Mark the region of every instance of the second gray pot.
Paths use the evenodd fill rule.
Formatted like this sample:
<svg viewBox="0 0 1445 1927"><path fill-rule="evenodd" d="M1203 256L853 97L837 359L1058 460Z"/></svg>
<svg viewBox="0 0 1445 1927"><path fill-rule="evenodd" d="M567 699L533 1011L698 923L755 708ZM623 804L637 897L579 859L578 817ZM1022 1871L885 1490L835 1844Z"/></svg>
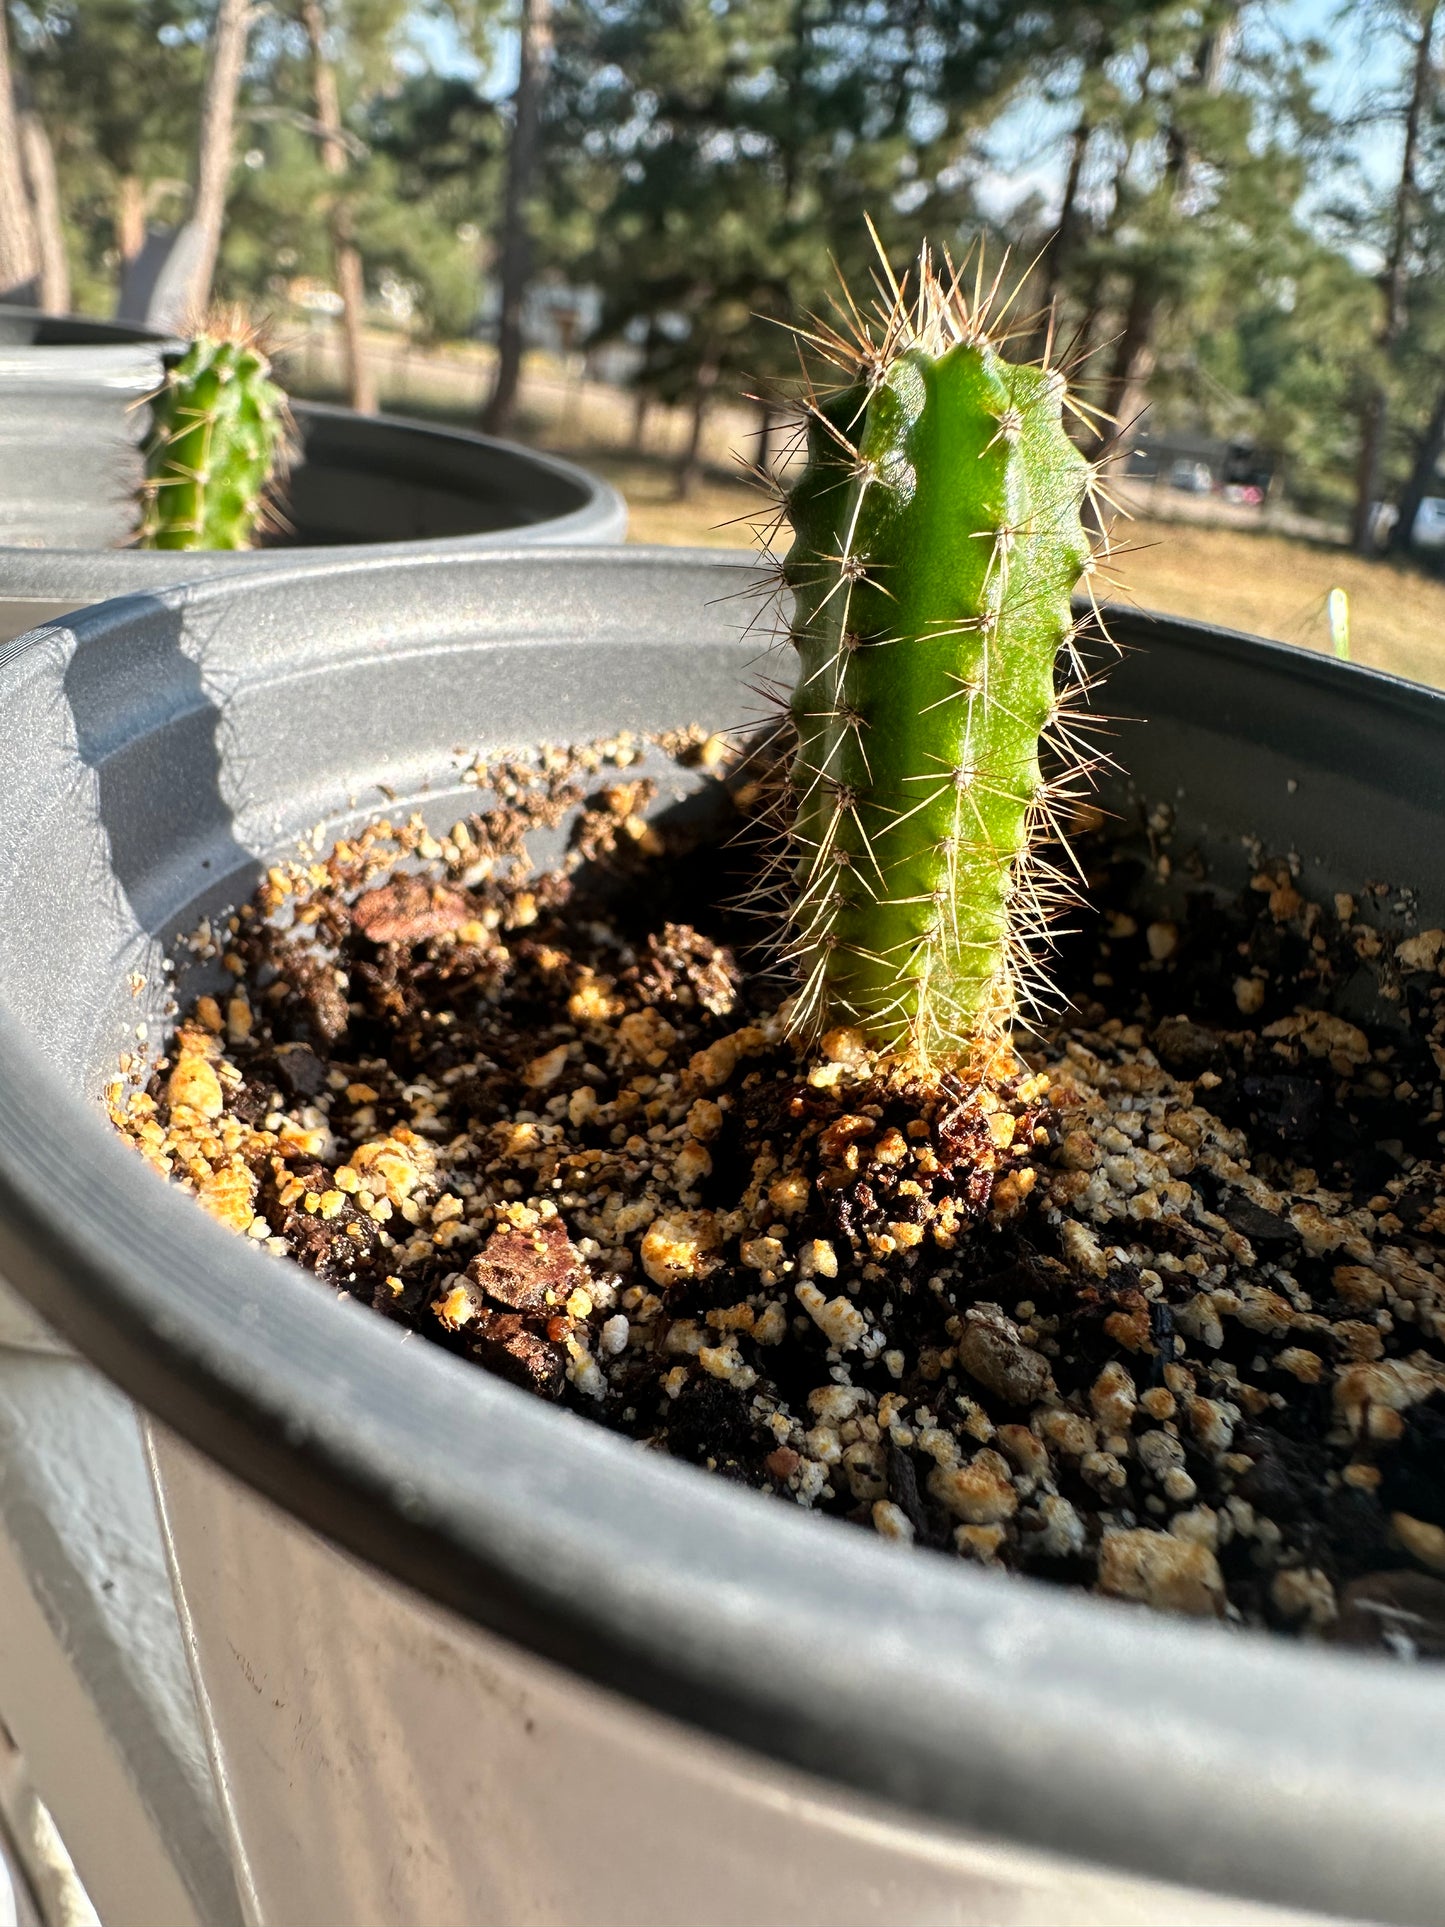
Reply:
<svg viewBox="0 0 1445 1927"><path fill-rule="evenodd" d="M313 403L295 405L299 452L286 492L289 535L258 554L137 552L127 548L145 397L159 384L166 338L142 328L0 309L0 641L93 602L232 570L349 553L408 554L424 543L431 552L459 556L522 544L611 544L626 536L627 506L617 490L574 463L515 444L466 431Z"/></svg>

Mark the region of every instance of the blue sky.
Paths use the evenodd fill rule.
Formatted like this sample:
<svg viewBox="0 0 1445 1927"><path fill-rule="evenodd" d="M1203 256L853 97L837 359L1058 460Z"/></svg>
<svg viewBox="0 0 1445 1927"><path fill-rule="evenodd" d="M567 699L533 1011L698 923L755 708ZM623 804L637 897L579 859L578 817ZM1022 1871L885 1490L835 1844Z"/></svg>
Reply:
<svg viewBox="0 0 1445 1927"><path fill-rule="evenodd" d="M516 78L516 36L509 34L491 73L487 74L458 36L452 23L445 18L419 11L406 23L408 55L403 58L404 65L485 81L487 93L501 95L511 90Z"/></svg>

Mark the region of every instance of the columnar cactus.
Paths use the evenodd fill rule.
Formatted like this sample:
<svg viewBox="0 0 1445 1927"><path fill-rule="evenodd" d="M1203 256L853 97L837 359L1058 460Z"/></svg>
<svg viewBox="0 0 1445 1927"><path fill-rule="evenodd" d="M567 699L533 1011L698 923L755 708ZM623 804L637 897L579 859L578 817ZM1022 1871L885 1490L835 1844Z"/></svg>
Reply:
<svg viewBox="0 0 1445 1927"><path fill-rule="evenodd" d="M185 352L168 364L162 388L151 398L152 422L143 446L145 471L140 493L139 547L165 550L246 549L275 517L274 492L284 471L288 454L289 413L283 391L270 379L270 366L254 331L239 312L217 311L205 321Z"/></svg>
<svg viewBox="0 0 1445 1927"><path fill-rule="evenodd" d="M1094 474L1063 428L1066 378L1053 366L1011 364L989 332L989 300L966 301L954 274L942 279L925 249L911 299L890 279L871 323L849 302L846 330L822 326L807 337L845 376L841 387L809 397L805 470L782 504L795 535L782 574L793 595L797 673L790 706L798 744L791 774L794 951L803 984L793 1009L799 1030L853 1024L877 1047L945 1061L1006 1028L1029 984L1028 952L1064 882L1038 848L1057 833L1053 811L1064 780L1082 766L1069 699L1082 685L1070 597L1092 560L1080 513ZM1041 741L1051 740L1059 774L1046 781L1041 766Z"/></svg>

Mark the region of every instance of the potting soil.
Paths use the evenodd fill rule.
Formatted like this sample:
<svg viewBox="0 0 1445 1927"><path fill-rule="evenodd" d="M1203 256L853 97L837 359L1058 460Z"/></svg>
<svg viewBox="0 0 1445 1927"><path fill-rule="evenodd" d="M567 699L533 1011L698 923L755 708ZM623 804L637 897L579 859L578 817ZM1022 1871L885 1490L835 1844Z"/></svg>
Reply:
<svg viewBox="0 0 1445 1927"><path fill-rule="evenodd" d="M748 858L726 853L727 822L755 809L759 782L746 771L708 784L717 808L649 818L643 744L623 739L474 770L491 803L443 836L386 820L328 850L277 867L227 927L202 926L190 948L226 976L191 1004L158 1065L125 1064L111 1095L117 1123L156 1166L261 1247L544 1400L786 1502L836 1515L891 1542L1164 1610L1419 1658L1445 1656L1445 1102L1445 931L1410 927L1409 903L1378 883L1323 903L1308 900L1290 859L1256 853L1248 888L1220 893L1157 811L1137 836L1085 835L1094 911L1059 963L1072 1007L1056 1025L945 1072L880 1062L845 1025L802 1047L787 1036L786 995L748 921L718 905ZM730 751L696 731L668 740L669 754L725 778ZM523 839L570 825L566 861L534 874ZM1139 907L1169 871L1178 908L1166 916Z"/></svg>

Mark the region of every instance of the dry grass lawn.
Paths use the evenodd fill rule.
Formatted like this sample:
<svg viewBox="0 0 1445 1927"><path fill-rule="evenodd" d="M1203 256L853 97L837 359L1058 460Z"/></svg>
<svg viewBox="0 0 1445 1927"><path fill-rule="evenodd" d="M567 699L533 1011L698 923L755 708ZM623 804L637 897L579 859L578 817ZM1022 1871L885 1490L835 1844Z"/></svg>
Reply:
<svg viewBox="0 0 1445 1927"><path fill-rule="evenodd" d="M1330 647L1324 603L1332 587L1344 588L1350 601L1352 659L1372 667L1427 683L1445 684L1445 583L1393 562L1359 560L1339 549L1277 536L1187 525L1140 522L1131 526L1125 538L1134 551L1120 556L1116 573L1140 606L1198 618L1320 650Z"/></svg>
<svg viewBox="0 0 1445 1927"><path fill-rule="evenodd" d="M1343 588L1350 599L1352 659L1418 681L1445 686L1445 583L1393 562L1364 562L1338 548L1275 535L1181 523L1140 521L1122 526L1119 538L1126 547L1111 570L1107 596L1328 652L1330 640L1325 608L1330 589ZM716 546L744 545L751 539L745 518L757 514L759 498L748 486L711 473L684 503L674 500L671 470L662 464L592 449L576 453L620 488L630 506L631 541Z"/></svg>

